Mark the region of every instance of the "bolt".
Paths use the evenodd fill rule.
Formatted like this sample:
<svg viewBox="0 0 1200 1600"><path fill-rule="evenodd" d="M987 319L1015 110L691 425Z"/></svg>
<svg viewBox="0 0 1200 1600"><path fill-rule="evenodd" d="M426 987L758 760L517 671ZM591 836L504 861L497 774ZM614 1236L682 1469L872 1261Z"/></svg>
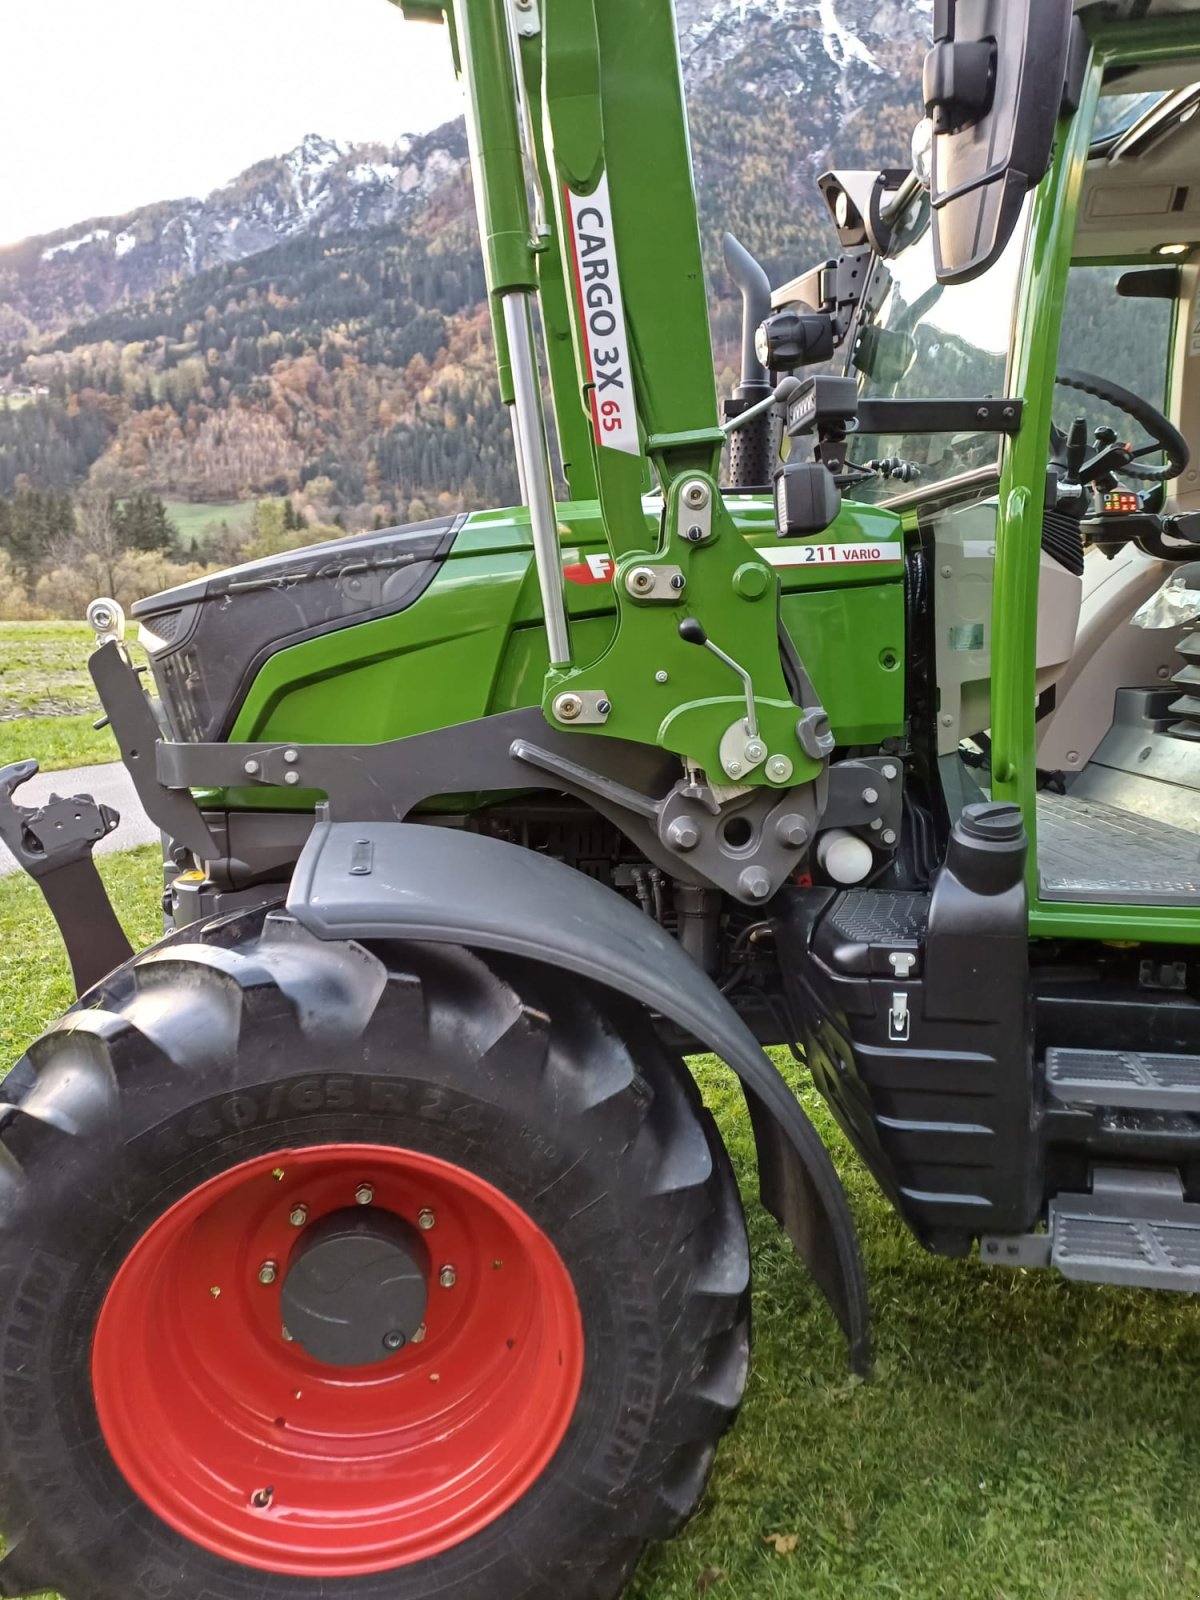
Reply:
<svg viewBox="0 0 1200 1600"><path fill-rule="evenodd" d="M250 1498L251 1505L257 1509L267 1509L272 1502L274 1492L273 1488L268 1487L254 1491Z"/></svg>
<svg viewBox="0 0 1200 1600"><path fill-rule="evenodd" d="M298 1228L303 1227L308 1220L309 1212L308 1206L302 1203L293 1207L290 1213L289 1220L292 1226Z"/></svg>
<svg viewBox="0 0 1200 1600"><path fill-rule="evenodd" d="M436 1220L435 1213L430 1209L424 1208L419 1211L417 1219L418 1225L421 1230L426 1231L430 1230L435 1226Z"/></svg>
<svg viewBox="0 0 1200 1600"><path fill-rule="evenodd" d="M882 775L886 780L891 781L895 780L898 775L898 770L893 764L887 764L881 768Z"/></svg>
<svg viewBox="0 0 1200 1600"><path fill-rule="evenodd" d="M596 710L599 715L606 716L611 712L611 703L607 698L602 698L597 701Z"/></svg>
<svg viewBox="0 0 1200 1600"><path fill-rule="evenodd" d="M659 669L655 674L656 683L664 684L668 681L669 675L666 670Z"/></svg>
<svg viewBox="0 0 1200 1600"><path fill-rule="evenodd" d="M682 816L672 821L667 830L667 841L677 849L688 852L699 843L699 832L692 817Z"/></svg>
<svg viewBox="0 0 1200 1600"><path fill-rule="evenodd" d="M366 1206L372 1204L374 1197L374 1190L372 1184L364 1182L359 1185L355 1192L355 1203L361 1206Z"/></svg>
<svg viewBox="0 0 1200 1600"><path fill-rule="evenodd" d="M289 785L294 785L298 784L300 780L300 776L298 772L294 770L288 770L285 774L285 782Z"/></svg>
<svg viewBox="0 0 1200 1600"><path fill-rule="evenodd" d="M783 755L774 755L767 761L766 770L769 777L778 782L784 782L791 777L793 769L791 761Z"/></svg>
<svg viewBox="0 0 1200 1600"><path fill-rule="evenodd" d="M1164 665L1159 667L1157 670L1157 674L1160 679L1168 679L1170 676L1170 668Z"/></svg>
<svg viewBox="0 0 1200 1600"><path fill-rule="evenodd" d="M1066 757L1067 763L1073 765L1078 763L1079 759L1079 752L1072 750L1067 752Z"/></svg>
<svg viewBox="0 0 1200 1600"><path fill-rule="evenodd" d="M404 1333L400 1330L391 1330L385 1334L382 1341L385 1349L392 1352L402 1349L406 1342Z"/></svg>
<svg viewBox="0 0 1200 1600"><path fill-rule="evenodd" d="M803 817L796 813L788 813L777 819L774 830L778 842L789 848L800 848L807 842L809 835L808 827Z"/></svg>
<svg viewBox="0 0 1200 1600"><path fill-rule="evenodd" d="M248 775L256 775L260 770L260 765L258 761L253 759L249 759L244 764L244 772Z"/></svg>
<svg viewBox="0 0 1200 1600"><path fill-rule="evenodd" d="M766 753L765 748L759 741L749 741L744 747L744 753L745 757L748 761L755 762L761 760Z"/></svg>
<svg viewBox="0 0 1200 1600"><path fill-rule="evenodd" d="M683 536L686 541L691 542L700 542L704 537L704 530L702 526L698 524L690 524L683 531Z"/></svg>
<svg viewBox="0 0 1200 1600"><path fill-rule="evenodd" d="M768 898L771 892L771 881L768 873L761 867L751 866L743 870L738 879L739 890L748 898L758 901Z"/></svg>
<svg viewBox="0 0 1200 1600"><path fill-rule="evenodd" d="M894 829L887 828L882 831L881 838L882 842L887 846L891 846L895 844L897 839L897 835Z"/></svg>
<svg viewBox="0 0 1200 1600"><path fill-rule="evenodd" d="M440 1269L439 1276L439 1283L442 1288L448 1290L453 1289L457 1282L457 1276L456 1269L451 1265L447 1264Z"/></svg>
<svg viewBox="0 0 1200 1600"><path fill-rule="evenodd" d="M943 565L940 570L940 575L947 580L953 576L953 568L948 565Z"/></svg>
<svg viewBox="0 0 1200 1600"><path fill-rule="evenodd" d="M274 1181L278 1182L282 1181L285 1175L285 1169L278 1167L273 1169L271 1175Z"/></svg>
<svg viewBox="0 0 1200 1600"><path fill-rule="evenodd" d="M646 567L635 567L626 576L626 586L629 592L635 595L645 595L651 592L655 587L656 579L654 572Z"/></svg>
<svg viewBox="0 0 1200 1600"><path fill-rule="evenodd" d="M705 506L709 499L709 493L705 483L698 481L693 481L688 483L683 492L684 503L693 508L699 508Z"/></svg>
<svg viewBox="0 0 1200 1600"><path fill-rule="evenodd" d="M741 773L742 767L740 761L734 760L730 760L725 763L725 770L731 776L736 776Z"/></svg>
<svg viewBox="0 0 1200 1600"><path fill-rule="evenodd" d="M289 748L284 751L284 759L286 763L295 764L299 759L299 752L294 748Z"/></svg>
<svg viewBox="0 0 1200 1600"><path fill-rule="evenodd" d="M573 693L565 693L558 696L553 704L554 715L560 720L566 722L574 721L582 714L583 704L579 696Z"/></svg>
<svg viewBox="0 0 1200 1600"><path fill-rule="evenodd" d="M274 1260L266 1260L260 1266L258 1273L258 1282L264 1286L270 1286L276 1281L278 1274L278 1266Z"/></svg>
<svg viewBox="0 0 1200 1600"><path fill-rule="evenodd" d="M868 786L862 792L862 799L865 804L870 805L874 805L878 802L879 798L878 792L875 788Z"/></svg>
<svg viewBox="0 0 1200 1600"><path fill-rule="evenodd" d="M869 826L872 831L879 831L883 826L881 818L877 817L870 820Z"/></svg>
<svg viewBox="0 0 1200 1600"><path fill-rule="evenodd" d="M681 573L677 573L672 575L669 581L671 589L677 592L682 591L686 583L686 577Z"/></svg>
<svg viewBox="0 0 1200 1600"><path fill-rule="evenodd" d="M420 1343L424 1341L426 1337L426 1325L422 1322L412 1336L411 1343Z"/></svg>
<svg viewBox="0 0 1200 1600"><path fill-rule="evenodd" d="M210 1296L215 1299L220 1297L221 1291L219 1286L213 1285L215 1286L210 1287Z"/></svg>

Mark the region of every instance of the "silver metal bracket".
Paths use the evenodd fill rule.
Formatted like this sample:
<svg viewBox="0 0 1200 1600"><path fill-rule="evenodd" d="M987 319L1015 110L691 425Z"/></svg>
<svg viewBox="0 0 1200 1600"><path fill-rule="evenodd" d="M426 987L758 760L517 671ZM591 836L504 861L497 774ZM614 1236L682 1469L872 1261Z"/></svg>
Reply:
<svg viewBox="0 0 1200 1600"><path fill-rule="evenodd" d="M696 478L684 484L677 505L677 534L684 542L693 545L706 542L712 538L712 496L708 484Z"/></svg>
<svg viewBox="0 0 1200 1600"><path fill-rule="evenodd" d="M541 31L539 10L537 0L509 0L509 7L516 33L521 38L537 37Z"/></svg>
<svg viewBox="0 0 1200 1600"><path fill-rule="evenodd" d="M672 564L640 564L631 568L625 575L624 586L631 598L644 603L678 603L686 586L686 579L680 566Z"/></svg>
<svg viewBox="0 0 1200 1600"><path fill-rule="evenodd" d="M766 743L758 734L749 732L748 719L738 719L727 728L720 741L719 754L723 770L730 778L741 779L747 773L762 764L768 754Z"/></svg>
<svg viewBox="0 0 1200 1600"><path fill-rule="evenodd" d="M606 693L601 690L572 689L563 692L556 696L552 704L555 719L566 726L601 725L606 722L611 711L611 703Z"/></svg>
<svg viewBox="0 0 1200 1600"><path fill-rule="evenodd" d="M910 1036L910 1025L911 1021L907 993L903 991L895 991L893 995L888 1021L889 1025L889 1040L893 1042L907 1042Z"/></svg>

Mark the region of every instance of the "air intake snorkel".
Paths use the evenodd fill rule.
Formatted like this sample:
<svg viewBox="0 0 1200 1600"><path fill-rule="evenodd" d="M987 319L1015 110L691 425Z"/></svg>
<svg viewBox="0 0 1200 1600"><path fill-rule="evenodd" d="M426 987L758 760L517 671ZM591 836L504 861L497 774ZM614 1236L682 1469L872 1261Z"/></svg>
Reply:
<svg viewBox="0 0 1200 1600"><path fill-rule="evenodd" d="M731 233L724 233L723 250L726 268L741 294L743 304L741 378L732 398L724 403L724 418L728 421L771 397L772 390L769 374L756 353L755 336L759 325L771 312L771 286L764 269ZM773 407L768 407L729 435L729 485L732 489L765 491L770 486L776 451L777 425Z"/></svg>

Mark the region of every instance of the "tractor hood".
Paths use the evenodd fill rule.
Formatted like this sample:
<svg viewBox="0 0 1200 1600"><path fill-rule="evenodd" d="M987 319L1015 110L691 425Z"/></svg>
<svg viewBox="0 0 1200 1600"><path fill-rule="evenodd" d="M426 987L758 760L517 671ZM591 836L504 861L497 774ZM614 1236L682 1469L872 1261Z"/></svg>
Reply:
<svg viewBox="0 0 1200 1600"><path fill-rule="evenodd" d="M174 737L203 743L225 738L246 691L263 662L279 649L380 616L394 614L415 602L433 580L464 519L458 516L356 535L277 554L196 580L138 602L132 609Z"/></svg>

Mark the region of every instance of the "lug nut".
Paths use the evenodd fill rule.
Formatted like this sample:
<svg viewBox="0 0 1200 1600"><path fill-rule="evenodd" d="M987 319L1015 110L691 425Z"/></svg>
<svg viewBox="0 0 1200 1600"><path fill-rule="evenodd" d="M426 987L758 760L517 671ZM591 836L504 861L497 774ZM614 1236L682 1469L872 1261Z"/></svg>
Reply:
<svg viewBox="0 0 1200 1600"><path fill-rule="evenodd" d="M448 1290L453 1289L457 1282L457 1276L456 1269L451 1265L446 1265L441 1268L439 1275L439 1283L442 1288Z"/></svg>
<svg viewBox="0 0 1200 1600"><path fill-rule="evenodd" d="M435 1227L436 1219L434 1212L428 1208L424 1208L419 1211L417 1218L418 1225L421 1230L427 1231Z"/></svg>
<svg viewBox="0 0 1200 1600"><path fill-rule="evenodd" d="M361 1206L366 1206L372 1204L374 1197L374 1190L372 1185L364 1182L358 1186L355 1192L355 1203Z"/></svg>
<svg viewBox="0 0 1200 1600"><path fill-rule="evenodd" d="M264 1286L270 1286L276 1281L278 1274L278 1266L274 1260L266 1260L260 1266L258 1273L258 1282Z"/></svg>
<svg viewBox="0 0 1200 1600"><path fill-rule="evenodd" d="M303 1227L308 1220L309 1212L307 1205L299 1204L292 1208L289 1217L290 1224L295 1228Z"/></svg>

